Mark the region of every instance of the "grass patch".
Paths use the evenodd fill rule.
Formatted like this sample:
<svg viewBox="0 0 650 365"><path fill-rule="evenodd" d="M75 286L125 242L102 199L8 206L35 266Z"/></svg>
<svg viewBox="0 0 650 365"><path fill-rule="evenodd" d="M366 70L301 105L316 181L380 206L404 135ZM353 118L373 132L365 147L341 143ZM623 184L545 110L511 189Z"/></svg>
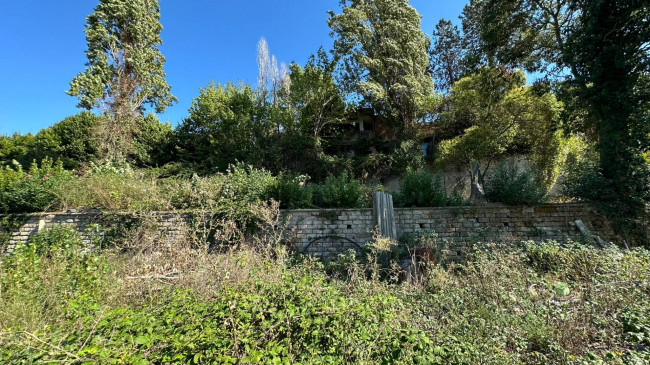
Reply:
<svg viewBox="0 0 650 365"><path fill-rule="evenodd" d="M581 245L561 245L551 242L501 246L476 247L462 263L441 259L435 265L422 263L415 280L403 281L403 271L390 256L395 244L381 241L373 242L362 261L343 257L328 267L310 258L290 255L275 234L236 237L237 243L215 250L192 241L173 245L144 231L133 232L111 248L90 250L82 245L78 235L61 227L38 234L1 262L0 273L0 360L7 364L53 362L76 363L322 363L525 364L643 363L650 360L649 300L650 254L647 250L602 249Z"/></svg>

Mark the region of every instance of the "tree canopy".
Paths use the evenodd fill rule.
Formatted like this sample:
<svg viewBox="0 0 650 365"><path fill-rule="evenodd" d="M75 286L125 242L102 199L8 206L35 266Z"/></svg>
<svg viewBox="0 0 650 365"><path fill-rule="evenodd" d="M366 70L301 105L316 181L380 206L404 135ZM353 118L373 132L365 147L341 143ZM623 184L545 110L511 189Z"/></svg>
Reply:
<svg viewBox="0 0 650 365"><path fill-rule="evenodd" d="M465 52L464 39L460 31L457 26L453 25L451 21L442 18L437 25L433 33L433 40L430 52L430 61L436 89L444 92L449 90L455 82L459 80L465 70Z"/></svg>
<svg viewBox="0 0 650 365"><path fill-rule="evenodd" d="M409 4L408 0L343 0L339 3L344 7L341 14L331 12L328 22L335 38L334 51L341 63L342 71L341 84L347 90L357 94L381 116L399 133L407 132L423 113L422 107L433 94L433 84L428 69L429 64L427 54L428 40L420 27L420 14Z"/></svg>
<svg viewBox="0 0 650 365"><path fill-rule="evenodd" d="M439 144L437 161L441 164L458 164L466 166L475 180L482 180L490 165L496 158L518 147L523 148L532 154L534 162L544 175L546 184L550 184L555 177L553 168L559 146L554 126L557 121L561 105L552 94L546 93L539 96L532 87L527 87L523 71L510 71L500 68L480 68L477 73L459 80L452 88L449 98L452 107L441 115L441 122L445 127L461 131L457 136L443 141ZM476 169L475 164L486 161L487 165L482 169Z"/></svg>
<svg viewBox="0 0 650 365"><path fill-rule="evenodd" d="M261 150L260 139L264 133L264 126L257 117L258 113L258 105L257 97L254 91L249 85L229 83L225 85L210 83L204 88L200 89L200 95L194 99L189 110L189 116L183 120L177 129L182 158L190 162L194 162L204 166L209 170L225 170L229 164L238 161L251 161L253 155Z"/></svg>
<svg viewBox="0 0 650 365"><path fill-rule="evenodd" d="M142 116L145 103L154 107L156 112L162 112L177 99L170 93L171 87L166 82L163 67L165 59L158 48L162 43L160 35L162 28L160 21L160 8L157 0L100 0L93 13L88 16L85 30L87 45L86 55L88 59L85 71L79 74L72 80L68 94L79 99L78 106L87 109L99 107L119 119Z"/></svg>

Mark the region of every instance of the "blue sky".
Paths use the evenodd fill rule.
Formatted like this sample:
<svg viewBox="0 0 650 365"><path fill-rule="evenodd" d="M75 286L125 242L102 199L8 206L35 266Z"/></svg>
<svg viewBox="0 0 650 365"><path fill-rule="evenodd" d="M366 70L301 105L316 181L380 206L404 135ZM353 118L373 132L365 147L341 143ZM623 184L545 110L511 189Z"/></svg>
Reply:
<svg viewBox="0 0 650 365"><path fill-rule="evenodd" d="M339 13L339 0L283 0L273 1L251 0L161 0L163 54L167 59L165 66L168 82L179 102L158 117L175 125L185 116L193 98L198 95L198 89L212 81L223 82L240 80L254 84L257 76L256 46L262 36L267 39L271 53L281 62L289 63L293 61L301 64L322 45L330 49L332 42L326 21L328 9ZM76 107L77 100L65 94L71 79L84 68L86 44L83 31L86 16L92 12L98 1L94 0L27 0L5 2L0 16L0 134L35 132L79 111ZM422 14L422 29L429 35L440 17L456 21L467 0L411 0L411 4Z"/></svg>

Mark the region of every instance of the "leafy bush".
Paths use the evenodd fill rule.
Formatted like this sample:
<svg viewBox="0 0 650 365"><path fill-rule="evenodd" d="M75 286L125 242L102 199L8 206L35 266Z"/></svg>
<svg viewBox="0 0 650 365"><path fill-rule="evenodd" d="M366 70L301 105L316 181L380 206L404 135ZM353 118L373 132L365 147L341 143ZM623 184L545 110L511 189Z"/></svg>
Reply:
<svg viewBox="0 0 650 365"><path fill-rule="evenodd" d="M30 134L23 135L16 133L10 136L0 135L0 166L4 167L7 166L12 166L15 162L23 165L27 165L37 158L35 154L35 147L36 139L34 135L30 133Z"/></svg>
<svg viewBox="0 0 650 365"><path fill-rule="evenodd" d="M277 178L276 182L270 189L269 197L279 202L282 209L292 209L311 208L312 206L313 192L311 188L305 185L308 177L303 175L299 176L287 175L280 174Z"/></svg>
<svg viewBox="0 0 650 365"><path fill-rule="evenodd" d="M489 172L485 184L485 192L487 200L493 202L499 202L511 205L519 205L523 204L530 205L537 205L545 202L547 193L543 183L538 176L530 168L519 169L513 161L502 162Z"/></svg>
<svg viewBox="0 0 650 365"><path fill-rule="evenodd" d="M598 170L598 157L595 151L586 149L568 156L565 171L563 171L564 179L564 194L568 196L579 200L594 201L608 201L614 199L614 193L610 188Z"/></svg>
<svg viewBox="0 0 650 365"><path fill-rule="evenodd" d="M147 114L145 117L138 120L138 128L134 136L134 147L135 153L134 155L136 163L141 166L161 166L173 160L174 144L174 133L173 128L170 123L161 123L154 114Z"/></svg>
<svg viewBox="0 0 650 365"><path fill-rule="evenodd" d="M36 149L35 154L39 160L48 157L61 159L65 168L77 168L80 163L92 161L96 156L98 149L93 133L101 118L87 111L85 111L76 115L70 116L48 128L39 131L36 135L35 147Z"/></svg>
<svg viewBox="0 0 650 365"><path fill-rule="evenodd" d="M59 160L56 166L51 159L47 158L41 162L40 168L34 161L28 172L24 172L18 163L13 168L9 167L0 170L0 213L24 213L41 211L51 206L56 203L58 197L54 191L54 187L64 181L70 178L70 174L64 171Z"/></svg>
<svg viewBox="0 0 650 365"><path fill-rule="evenodd" d="M452 198L448 197L445 188L442 183L440 174L436 175L427 170L422 169L420 170L408 170L403 179L401 189L397 199L400 206L411 207L434 207L452 205L460 205L459 198Z"/></svg>
<svg viewBox="0 0 650 365"><path fill-rule="evenodd" d="M341 175L337 176L332 175L328 176L323 184L314 187L314 201L316 206L324 208L355 208L361 206L363 199L362 186L361 182L355 179L345 170Z"/></svg>
<svg viewBox="0 0 650 365"><path fill-rule="evenodd" d="M648 207L647 203L650 199L643 189L638 189L625 196L620 196L621 189L626 188L620 184L627 184L629 179L606 179L601 172L598 161L598 155L593 151L586 150L582 155L574 156L567 162L566 172L564 174L564 195L580 201L586 201L596 206L600 213L609 218L616 233L624 238L630 245L647 246L650 237ZM650 165L645 165L635 171L633 179L644 180L643 176L647 176Z"/></svg>
<svg viewBox="0 0 650 365"><path fill-rule="evenodd" d="M9 136L0 136L0 166L10 164L13 159L26 166L34 160L40 161L46 158L61 160L65 168L77 168L82 163L92 161L97 153L96 141L92 136L94 129L101 118L89 112L85 111L66 118L50 127L41 130L36 135L28 134L24 135L16 134Z"/></svg>
<svg viewBox="0 0 650 365"><path fill-rule="evenodd" d="M56 317L68 312L68 302L82 297L87 300L98 299L104 294L105 257L93 253L90 248L85 246L79 234L72 229L61 227L54 227L31 237L27 243L17 245L11 253L3 258L0 273L0 282L2 289L2 298L0 304L5 310L16 311L22 316L22 321L29 323L28 327L32 325L37 325L50 316Z"/></svg>
<svg viewBox="0 0 650 365"><path fill-rule="evenodd" d="M234 165L230 165L228 169L225 189L222 193L228 198L250 202L259 201L265 196L275 183L276 179L269 171L262 169L257 169L249 165L239 164Z"/></svg>

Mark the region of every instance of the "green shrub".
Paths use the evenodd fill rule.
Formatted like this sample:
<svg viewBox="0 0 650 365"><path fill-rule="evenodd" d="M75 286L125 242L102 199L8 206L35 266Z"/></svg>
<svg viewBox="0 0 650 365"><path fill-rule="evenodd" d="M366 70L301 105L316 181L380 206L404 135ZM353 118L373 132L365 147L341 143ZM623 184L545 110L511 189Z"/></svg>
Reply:
<svg viewBox="0 0 650 365"><path fill-rule="evenodd" d="M241 164L230 165L227 172L223 194L228 198L250 202L260 201L275 184L276 180L269 171L255 168L249 165L245 165Z"/></svg>
<svg viewBox="0 0 650 365"><path fill-rule="evenodd" d="M313 200L313 192L311 187L305 185L309 177L303 175L299 176L282 174L277 177L276 183L270 189L269 197L279 202L282 209L300 209L313 207L312 198Z"/></svg>
<svg viewBox="0 0 650 365"><path fill-rule="evenodd" d="M161 123L154 114L148 114L143 118L138 119L138 128L134 136L134 155L136 163L141 166L160 166L173 161L174 144L174 133L173 128L170 123Z"/></svg>
<svg viewBox="0 0 650 365"><path fill-rule="evenodd" d="M11 253L3 258L0 267L0 281L2 292L0 308L22 315L20 319L25 327L39 326L44 318L53 319L68 311L70 301L83 297L87 300L95 300L105 294L103 276L106 272L106 258L93 252L91 247L87 247L78 233L74 230L64 227L54 227L31 237L28 242L17 245Z"/></svg>
<svg viewBox="0 0 650 365"><path fill-rule="evenodd" d="M564 180L563 182L564 194L570 197L585 201L608 201L614 199L614 193L608 185L609 185L598 171L598 160L596 154L585 152L583 156L572 156L568 159L566 168L564 172Z"/></svg>
<svg viewBox="0 0 650 365"><path fill-rule="evenodd" d="M65 168L77 168L82 163L91 161L95 158L98 151L96 140L93 134L101 118L87 111L68 117L48 128L43 129L36 134L35 149L34 153L39 160L46 157L61 159Z"/></svg>
<svg viewBox="0 0 650 365"><path fill-rule="evenodd" d="M543 183L538 175L529 168L519 169L513 161L499 163L493 170L488 173L485 184L485 191L486 199L491 202L499 202L511 205L537 205L546 202L547 193Z"/></svg>
<svg viewBox="0 0 650 365"><path fill-rule="evenodd" d="M97 150L96 142L92 135L94 129L101 118L87 111L67 117L51 126L40 131L35 135L29 134L24 135L16 134L9 136L0 136L0 166L10 164L13 159L26 166L34 160L40 161L46 158L61 160L64 168L77 168L82 163L92 161L95 157Z"/></svg>
<svg viewBox="0 0 650 365"><path fill-rule="evenodd" d="M71 178L71 175L63 170L60 161L55 165L50 158L45 158L41 163L40 167L34 162L28 172L24 172L18 163L13 168L9 167L0 170L0 213L25 213L41 211L57 203L58 197L55 192L55 186Z"/></svg>
<svg viewBox="0 0 650 365"><path fill-rule="evenodd" d="M316 206L323 208L352 208L361 207L363 200L362 185L360 181L353 178L348 171L344 171L341 175L337 176L332 175L328 176L323 184L314 187L314 202Z"/></svg>
<svg viewBox="0 0 650 365"><path fill-rule="evenodd" d="M36 143L36 137L31 133L24 135L16 133L10 136L0 135L0 167L11 166L17 163L24 165L30 164L33 160L38 158L35 145Z"/></svg>
<svg viewBox="0 0 650 365"><path fill-rule="evenodd" d="M403 179L400 192L397 198L399 206L412 207L432 207L445 206L459 203L457 198L449 198L441 181L442 177L440 174L436 175L425 169L419 170L408 170Z"/></svg>

